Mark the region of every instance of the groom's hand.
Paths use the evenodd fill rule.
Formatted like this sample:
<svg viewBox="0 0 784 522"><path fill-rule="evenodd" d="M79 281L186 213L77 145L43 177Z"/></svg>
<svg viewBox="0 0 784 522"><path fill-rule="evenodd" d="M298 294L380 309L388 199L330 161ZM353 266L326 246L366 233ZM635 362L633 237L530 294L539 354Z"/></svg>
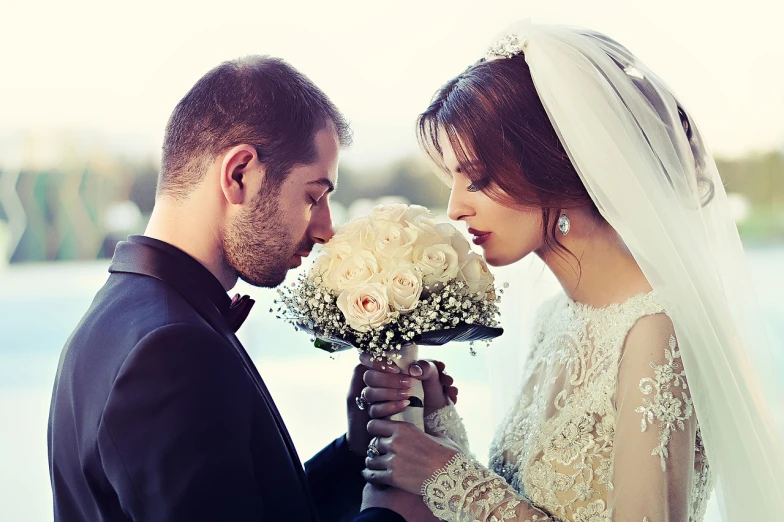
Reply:
<svg viewBox="0 0 784 522"><path fill-rule="evenodd" d="M364 489L361 510L374 507L385 508L396 512L408 521L421 521L425 522L438 520L427 507L423 501L421 496L409 493L396 488L390 487L382 489L371 484L367 484Z"/></svg>
<svg viewBox="0 0 784 522"><path fill-rule="evenodd" d="M363 378L366 367L360 364L354 368L350 385L347 397L347 414L348 426L346 437L349 449L354 453L359 456L365 457L370 438L367 429L367 424L370 419L369 411L360 409L357 405L357 398L361 395L365 385Z"/></svg>

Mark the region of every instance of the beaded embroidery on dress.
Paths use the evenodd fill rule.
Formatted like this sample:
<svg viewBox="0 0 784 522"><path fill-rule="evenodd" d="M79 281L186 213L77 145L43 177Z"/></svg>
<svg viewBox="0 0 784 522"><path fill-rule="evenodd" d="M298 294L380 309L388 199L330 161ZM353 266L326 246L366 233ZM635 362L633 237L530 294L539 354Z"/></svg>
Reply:
<svg viewBox="0 0 784 522"><path fill-rule="evenodd" d="M491 447L489 470L466 455L459 455L423 485L423 496L435 515L445 520L495 520L601 522L615 520L660 522L675 518L701 522L714 481L702 443L672 324L654 293L637 295L623 303L599 309L576 303L561 295L541 306L518 400L501 424ZM431 415L430 424L442 426L441 431L464 439L453 405Z"/></svg>

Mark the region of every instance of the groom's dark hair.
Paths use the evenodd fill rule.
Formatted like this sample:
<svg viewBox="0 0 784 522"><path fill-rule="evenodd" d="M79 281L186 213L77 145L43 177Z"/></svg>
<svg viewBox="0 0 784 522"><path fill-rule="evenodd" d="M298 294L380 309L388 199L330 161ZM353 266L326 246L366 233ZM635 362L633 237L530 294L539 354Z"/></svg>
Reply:
<svg viewBox="0 0 784 522"><path fill-rule="evenodd" d="M330 125L334 128L342 147L351 143L351 131L342 114L323 92L305 76L281 59L265 56L251 56L245 58L224 62L204 75L178 103L168 121L163 142L162 165L156 192L177 198L184 197L203 179L208 165L216 155L231 147L246 143L254 147L261 163L265 165L268 188L277 189L295 165L309 164L316 159L315 133Z"/></svg>

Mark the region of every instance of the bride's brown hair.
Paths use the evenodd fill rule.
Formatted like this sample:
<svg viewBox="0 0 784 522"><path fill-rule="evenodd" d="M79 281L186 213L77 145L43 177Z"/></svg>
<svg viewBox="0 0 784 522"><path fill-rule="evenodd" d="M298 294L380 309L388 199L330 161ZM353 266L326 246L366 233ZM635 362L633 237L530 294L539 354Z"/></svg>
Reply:
<svg viewBox="0 0 784 522"><path fill-rule="evenodd" d="M544 249L574 255L556 240L557 223L560 213L571 208L588 209L599 223L604 221L577 173L556 132L538 95L524 53L509 58L489 61L481 60L450 81L437 91L430 106L418 117L417 128L418 140L423 149L442 168L442 178L450 184L449 172L444 164L441 140L445 134L466 176L496 202L509 207L539 207L542 213ZM678 116L693 155L700 204L706 205L712 200L715 190L712 182L703 173L704 147L693 129L686 111L678 104ZM664 105L656 90L645 80L632 80L654 109Z"/></svg>
<svg viewBox="0 0 784 522"><path fill-rule="evenodd" d="M440 140L446 136L459 162L465 166L464 174L496 202L509 207L540 207L542 214L544 246L548 250L568 252L556 239L557 221L561 212L571 208L585 208L591 210L598 219L602 219L572 164L558 137L537 93L524 54L519 54L511 58L489 61L481 60L447 83L436 93L430 106L418 117L417 132L419 143L427 154L442 168L444 180L450 182L448 171L443 162L443 148Z"/></svg>

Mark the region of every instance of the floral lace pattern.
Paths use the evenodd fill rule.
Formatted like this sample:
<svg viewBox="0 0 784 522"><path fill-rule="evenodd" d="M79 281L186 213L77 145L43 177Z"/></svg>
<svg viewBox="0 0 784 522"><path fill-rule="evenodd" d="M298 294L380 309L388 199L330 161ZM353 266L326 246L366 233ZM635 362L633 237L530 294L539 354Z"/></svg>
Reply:
<svg viewBox="0 0 784 522"><path fill-rule="evenodd" d="M444 467L423 483L421 492L424 500L435 516L443 520L469 521L480 520L493 522L516 519L517 515L514 509L520 502L515 491L500 478L473 460L462 454L456 454Z"/></svg>
<svg viewBox="0 0 784 522"><path fill-rule="evenodd" d="M667 364L659 365L651 362L651 367L654 371L655 378L643 378L640 382L640 391L645 395L655 394L653 398L643 397L643 406L637 407L635 411L642 414L641 429L644 433L647 429L649 424L654 424L658 419L659 425L659 445L653 450L652 455L659 455L662 471L666 471L666 460L669 455L667 447L675 429L685 430L684 421L688 420L693 414L693 407L691 397L684 391L688 389L685 372L680 362L680 354L678 350L675 337L671 335L669 339L669 349L665 349ZM683 391L680 398L673 393L671 387L680 387Z"/></svg>
<svg viewBox="0 0 784 522"><path fill-rule="evenodd" d="M448 405L424 417L425 432L434 435L442 435L448 438L454 442L461 448L464 453L469 454L469 443L467 434L463 422L451 401Z"/></svg>
<svg viewBox="0 0 784 522"><path fill-rule="evenodd" d="M540 310L519 397L498 430L490 452L490 471L462 455L427 482L423 490L425 500L436 515L446 520L538 520L519 512L521 507L530 505L544 510L541 520L558 520L578 522L611 522L613 509L608 500L613 489L613 464L615 436L618 413L615 401L621 360L627 335L640 318L665 312L654 293L639 295L623 303L599 309L573 302L562 296L547 303ZM651 429L659 429L658 445L645 451L661 461L653 466L666 470L670 442L675 433L684 431L686 421L697 423L675 337L671 336L648 369L640 365L638 393L642 394L641 404L628 409L642 415L640 426L643 433ZM713 480L697 427L694 463L689 495L689 521L702 521ZM443 409L433 415L450 415L444 420L430 419L435 424L449 424L457 415ZM513 499L522 502L516 515L511 514Z"/></svg>

